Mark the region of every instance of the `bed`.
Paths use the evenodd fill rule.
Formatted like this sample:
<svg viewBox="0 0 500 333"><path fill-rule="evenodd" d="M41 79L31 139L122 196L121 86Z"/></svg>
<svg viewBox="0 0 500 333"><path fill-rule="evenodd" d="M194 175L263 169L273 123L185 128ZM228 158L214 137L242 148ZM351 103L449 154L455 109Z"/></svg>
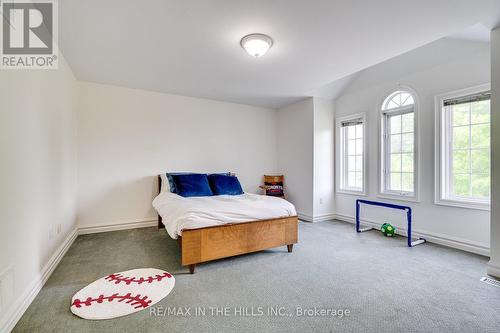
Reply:
<svg viewBox="0 0 500 333"><path fill-rule="evenodd" d="M205 198L183 198L177 195L162 190L162 177L158 175L158 196L154 199L153 204L158 213L158 228L165 228L171 237L178 240L181 251L181 264L188 267L192 275L197 264L213 260L254 252L287 245L288 253L292 253L293 245L298 242L298 219L294 206L282 199L251 194L245 194L237 196L217 196Z"/></svg>

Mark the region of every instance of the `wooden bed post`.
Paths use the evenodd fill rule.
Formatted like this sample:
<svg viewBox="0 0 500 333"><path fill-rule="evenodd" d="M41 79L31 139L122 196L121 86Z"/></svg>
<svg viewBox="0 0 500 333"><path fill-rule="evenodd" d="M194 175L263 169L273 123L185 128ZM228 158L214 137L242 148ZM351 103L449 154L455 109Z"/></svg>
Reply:
<svg viewBox="0 0 500 333"><path fill-rule="evenodd" d="M287 247L288 253L292 253L293 249L293 244L288 244Z"/></svg>
<svg viewBox="0 0 500 333"><path fill-rule="evenodd" d="M161 229L165 227L163 223L162 222L162 218L158 213L158 229ZM161 188L162 184L161 176L159 175L158 175L158 194L162 193L161 192Z"/></svg>
<svg viewBox="0 0 500 333"><path fill-rule="evenodd" d="M190 264L189 266L189 270L190 274L194 274L195 269L196 265L197 264Z"/></svg>

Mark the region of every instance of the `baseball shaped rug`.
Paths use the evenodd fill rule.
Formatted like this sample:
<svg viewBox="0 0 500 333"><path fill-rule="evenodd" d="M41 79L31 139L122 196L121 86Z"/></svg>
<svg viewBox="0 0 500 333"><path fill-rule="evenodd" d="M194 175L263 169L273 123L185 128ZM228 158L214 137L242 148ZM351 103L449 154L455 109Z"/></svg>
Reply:
<svg viewBox="0 0 500 333"><path fill-rule="evenodd" d="M73 297L71 303L71 309L72 313L82 318L96 320L113 318L123 316L143 310L160 301L170 293L175 284L175 278L169 273L162 270L151 268L142 268L111 274L94 282L77 292Z"/></svg>

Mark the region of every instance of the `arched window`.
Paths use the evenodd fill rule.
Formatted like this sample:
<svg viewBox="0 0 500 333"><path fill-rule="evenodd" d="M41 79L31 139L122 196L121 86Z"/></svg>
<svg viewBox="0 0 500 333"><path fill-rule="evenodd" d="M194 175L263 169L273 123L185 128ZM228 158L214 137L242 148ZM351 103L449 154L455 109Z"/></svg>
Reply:
<svg viewBox="0 0 500 333"><path fill-rule="evenodd" d="M387 97L384 102L382 110L388 110L402 107L407 106L414 105L414 99L411 93L404 91L396 91Z"/></svg>
<svg viewBox="0 0 500 333"><path fill-rule="evenodd" d="M382 116L382 145L381 150L382 154L381 159L382 163L381 190L383 194L411 197L416 197L417 170L416 145L415 98L411 91L404 90L397 90L388 95L382 104L381 114Z"/></svg>

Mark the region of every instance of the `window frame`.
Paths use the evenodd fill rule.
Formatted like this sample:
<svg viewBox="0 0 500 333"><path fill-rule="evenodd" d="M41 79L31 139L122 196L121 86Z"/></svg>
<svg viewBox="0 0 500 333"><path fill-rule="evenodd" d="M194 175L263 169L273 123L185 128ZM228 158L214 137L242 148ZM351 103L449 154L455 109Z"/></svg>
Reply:
<svg viewBox="0 0 500 333"><path fill-rule="evenodd" d="M386 93L378 106L378 111L380 116L379 127L379 176L378 197L403 201L420 202L420 152L419 148L420 144L420 126L419 103L418 96L414 90L406 86L399 86ZM409 113L413 111L414 121L414 148L413 153L414 165L413 169L414 179L414 192L389 190L388 186L390 178L387 167L390 163L391 154L387 153L390 142L387 131L388 127L389 116ZM414 104L391 109L383 109L388 98L394 95L397 92L403 92L408 93L413 97Z"/></svg>
<svg viewBox="0 0 500 333"><path fill-rule="evenodd" d="M451 123L446 120L447 116L443 109L443 105L445 100L463 97L470 95L483 93L491 90L491 83L484 84L463 89L452 91L435 96L435 187L435 191L434 203L440 205L489 211L491 203L491 194L489 202L485 200L451 198L447 194L449 189L447 188L450 181L450 175L451 169L449 168L451 156L449 154L450 150L447 146L447 141L449 134Z"/></svg>
<svg viewBox="0 0 500 333"><path fill-rule="evenodd" d="M335 122L336 136L336 159L335 157L336 171L336 193L343 194L348 194L360 196L367 196L367 128L366 113L362 112L360 113L352 114L336 118ZM345 172L345 165L346 161L345 156L345 148L347 141L342 136L342 123L348 121L355 120L360 119L363 125L363 141L362 145L363 149L363 161L362 180L363 184L362 189L350 188L344 186L346 181L347 173Z"/></svg>

